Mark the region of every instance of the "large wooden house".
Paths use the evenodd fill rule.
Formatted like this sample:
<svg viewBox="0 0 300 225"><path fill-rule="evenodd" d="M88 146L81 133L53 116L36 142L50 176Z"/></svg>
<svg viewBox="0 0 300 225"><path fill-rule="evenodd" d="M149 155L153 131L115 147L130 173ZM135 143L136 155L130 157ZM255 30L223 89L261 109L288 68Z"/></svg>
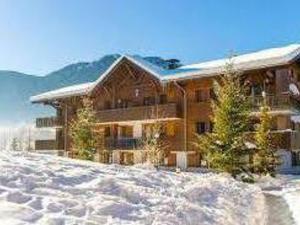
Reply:
<svg viewBox="0 0 300 225"><path fill-rule="evenodd" d="M164 128L162 137L169 143L164 162L168 166L188 167L201 166L201 157L193 145L196 133L200 134L211 131L212 127L211 118L211 107L210 100L213 96L212 88L213 80L223 73L228 59L223 59L184 66L173 70L166 70L153 65L139 57L124 55L119 58L94 82L70 86L31 97L30 102L51 105L56 109L56 117L36 118L36 124L37 128L50 127L56 128L56 140L36 140L35 149L40 150L63 150L68 156L72 157L71 140L68 134L70 121L76 116L76 110L82 106L82 96L89 96L93 101L97 119L96 125L100 140L104 140L99 144L99 151L107 153L95 158L110 163L132 164L142 162L144 153L139 144L143 136L147 135L150 125L158 121L162 123ZM285 47L269 49L234 57L230 60L234 66L235 70L239 71L248 89L249 98L252 105L253 124L255 124L259 115L259 107L262 100L262 90L266 93L267 101L271 108L273 130L274 136L273 141L283 159L283 167L288 167L300 164L300 136L298 122L300 94L299 88L300 76L300 45L290 45Z"/></svg>

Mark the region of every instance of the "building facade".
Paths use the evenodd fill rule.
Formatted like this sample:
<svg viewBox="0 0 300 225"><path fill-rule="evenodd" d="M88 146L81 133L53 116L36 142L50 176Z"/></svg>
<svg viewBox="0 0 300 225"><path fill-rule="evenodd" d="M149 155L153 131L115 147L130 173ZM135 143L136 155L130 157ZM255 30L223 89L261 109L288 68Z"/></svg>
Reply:
<svg viewBox="0 0 300 225"><path fill-rule="evenodd" d="M213 83L224 71L228 59L218 60L185 66L172 70L162 69L145 61L139 57L125 55L116 60L99 79L94 82L71 86L55 90L31 97L31 102L52 105L56 110L56 116L45 118L37 118L36 123L37 128L52 127L56 129L56 140L36 140L35 149L40 150L62 150L70 157L74 156L71 146L72 141L68 134L70 121L75 118L77 110L83 106L82 100L86 95L92 100L97 120L95 129L100 141L95 159L109 163L131 164L142 162L145 156L141 146L142 139L151 131L151 124L159 122L163 127L161 137L168 145L165 151L164 164L168 166L176 166L184 168L201 166L201 157L194 145L196 134L203 134L211 131L213 125L211 121L212 112L211 105L211 100L214 96L213 91ZM249 129L249 137L251 136L259 117L259 108L262 101L262 91L266 93L267 102L271 108L272 122L272 141L282 158L284 168L299 165L300 161L300 130L299 126L300 100L300 45L292 45L284 47L266 50L234 57L230 60L235 70L239 72L248 94L252 109L251 118L253 129Z"/></svg>

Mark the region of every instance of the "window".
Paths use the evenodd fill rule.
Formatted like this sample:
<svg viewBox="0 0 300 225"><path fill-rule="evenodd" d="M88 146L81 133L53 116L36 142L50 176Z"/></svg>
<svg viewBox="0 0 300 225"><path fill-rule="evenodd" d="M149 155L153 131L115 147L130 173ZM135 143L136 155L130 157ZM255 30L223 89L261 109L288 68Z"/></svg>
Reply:
<svg viewBox="0 0 300 225"><path fill-rule="evenodd" d="M104 130L104 136L106 137L110 137L111 136L110 127L105 127Z"/></svg>
<svg viewBox="0 0 300 225"><path fill-rule="evenodd" d="M300 166L300 152L296 152L292 151L292 166Z"/></svg>
<svg viewBox="0 0 300 225"><path fill-rule="evenodd" d="M208 90L204 89L198 89L200 90L196 90L195 93L195 97L197 102L205 102L209 100L209 97Z"/></svg>
<svg viewBox="0 0 300 225"><path fill-rule="evenodd" d="M261 96L263 89L261 84L254 84L252 87L252 93L256 96Z"/></svg>
<svg viewBox="0 0 300 225"><path fill-rule="evenodd" d="M163 94L159 96L159 104L166 104L167 102L167 95L165 94Z"/></svg>
<svg viewBox="0 0 300 225"><path fill-rule="evenodd" d="M120 137L123 138L132 138L133 136L133 126L121 126L120 129Z"/></svg>
<svg viewBox="0 0 300 225"><path fill-rule="evenodd" d="M149 96L151 97L144 97L144 105L147 106L154 105L155 103L155 97L153 96Z"/></svg>
<svg viewBox="0 0 300 225"><path fill-rule="evenodd" d="M196 125L196 132L199 134L204 134L206 131L206 126L205 122L197 122Z"/></svg>
<svg viewBox="0 0 300 225"><path fill-rule="evenodd" d="M213 131L213 127L214 125L212 121L210 121L209 124L209 132L211 133Z"/></svg>

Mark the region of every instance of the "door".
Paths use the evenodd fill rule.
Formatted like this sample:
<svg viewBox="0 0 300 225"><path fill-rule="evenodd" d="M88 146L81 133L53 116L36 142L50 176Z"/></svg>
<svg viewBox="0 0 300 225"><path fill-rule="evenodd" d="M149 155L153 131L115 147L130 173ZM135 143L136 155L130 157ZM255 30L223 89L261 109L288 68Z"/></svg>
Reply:
<svg viewBox="0 0 300 225"><path fill-rule="evenodd" d="M185 170L187 167L187 153L182 151L183 152L177 152L176 155L176 166L183 170Z"/></svg>
<svg viewBox="0 0 300 225"><path fill-rule="evenodd" d="M280 170L290 169L292 165L291 154L291 152L286 150L279 150L278 152L278 156L280 157L281 166L280 164L279 169Z"/></svg>

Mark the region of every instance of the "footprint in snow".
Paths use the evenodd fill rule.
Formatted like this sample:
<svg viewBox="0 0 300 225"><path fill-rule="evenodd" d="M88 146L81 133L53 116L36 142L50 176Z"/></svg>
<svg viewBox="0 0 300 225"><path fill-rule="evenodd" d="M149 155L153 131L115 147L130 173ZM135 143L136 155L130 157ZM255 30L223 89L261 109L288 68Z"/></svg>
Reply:
<svg viewBox="0 0 300 225"><path fill-rule="evenodd" d="M53 203L49 203L47 206L47 210L51 212L55 213L63 211L64 207L62 204L58 203L51 202Z"/></svg>
<svg viewBox="0 0 300 225"><path fill-rule="evenodd" d="M66 209L65 212L66 215L71 215L77 217L81 217L85 216L86 212L86 209L84 207L78 206L77 207L71 208Z"/></svg>
<svg viewBox="0 0 300 225"><path fill-rule="evenodd" d="M36 210L42 210L43 208L42 202L42 198L39 197L35 199L28 204L30 207Z"/></svg>
<svg viewBox="0 0 300 225"><path fill-rule="evenodd" d="M31 200L32 198L31 196L25 195L20 192L12 192L14 193L9 193L6 198L7 200L7 201L16 203L21 204L23 204Z"/></svg>

